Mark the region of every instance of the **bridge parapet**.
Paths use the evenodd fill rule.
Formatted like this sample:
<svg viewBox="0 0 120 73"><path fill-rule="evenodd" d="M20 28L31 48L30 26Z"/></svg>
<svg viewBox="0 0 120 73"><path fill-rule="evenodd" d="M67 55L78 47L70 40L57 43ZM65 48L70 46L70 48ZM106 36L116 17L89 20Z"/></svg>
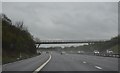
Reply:
<svg viewBox="0 0 120 73"><path fill-rule="evenodd" d="M85 41L81 40L41 40L38 42L36 42L37 46L38 49L41 43L42 44L70 44L83 43L93 44L94 43L99 43L104 42L104 40L100 40L96 41L92 40L83 40Z"/></svg>
<svg viewBox="0 0 120 73"><path fill-rule="evenodd" d="M77 43L98 43L103 42L105 41L97 40L99 41L89 40L83 40L85 41L81 40L41 40L40 42L36 42L36 44L64 44Z"/></svg>

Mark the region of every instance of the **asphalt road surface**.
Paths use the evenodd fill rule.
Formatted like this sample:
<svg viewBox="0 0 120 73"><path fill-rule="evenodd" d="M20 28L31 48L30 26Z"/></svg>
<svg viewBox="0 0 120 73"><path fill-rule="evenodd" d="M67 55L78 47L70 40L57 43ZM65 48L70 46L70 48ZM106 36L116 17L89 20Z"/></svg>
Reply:
<svg viewBox="0 0 120 73"><path fill-rule="evenodd" d="M88 55L72 54L64 54L60 55L62 54L56 52L52 52L51 55L51 60L43 67L41 71L118 71L118 58L105 57L93 56ZM3 71L34 71L44 63L48 60L49 56L49 54L47 53L45 53L39 56L24 60L16 62L3 65Z"/></svg>
<svg viewBox="0 0 120 73"><path fill-rule="evenodd" d="M66 54L60 55L62 54L53 52L51 55L52 57L48 64L41 70L44 71L118 71L118 58L105 57L93 56L86 55L74 54Z"/></svg>
<svg viewBox="0 0 120 73"><path fill-rule="evenodd" d="M49 57L49 55L44 53L44 54L31 58L19 61L7 64L3 65L2 70L5 71L34 71L36 69L46 61Z"/></svg>

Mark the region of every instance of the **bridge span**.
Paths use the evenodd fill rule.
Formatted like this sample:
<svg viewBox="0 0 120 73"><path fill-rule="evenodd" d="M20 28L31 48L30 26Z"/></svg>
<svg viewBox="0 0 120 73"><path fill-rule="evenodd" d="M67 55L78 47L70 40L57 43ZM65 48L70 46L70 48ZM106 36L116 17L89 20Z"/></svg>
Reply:
<svg viewBox="0 0 120 73"><path fill-rule="evenodd" d="M94 40L41 40L38 42L35 43L38 45L39 48L40 44L70 44L83 43L93 44L94 43L101 43L105 41L106 40L96 40L98 41Z"/></svg>
<svg viewBox="0 0 120 73"><path fill-rule="evenodd" d="M83 40L85 41L81 40L41 40L38 42L35 43L38 44L68 44L81 43L100 43L105 41L103 40L97 40L99 41L91 40Z"/></svg>

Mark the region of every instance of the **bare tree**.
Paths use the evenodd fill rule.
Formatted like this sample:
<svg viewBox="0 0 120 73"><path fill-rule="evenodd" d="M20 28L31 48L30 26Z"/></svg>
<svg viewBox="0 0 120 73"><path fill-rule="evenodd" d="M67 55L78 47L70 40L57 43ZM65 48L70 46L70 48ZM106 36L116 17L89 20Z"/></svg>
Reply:
<svg viewBox="0 0 120 73"><path fill-rule="evenodd" d="M21 29L23 29L23 21L17 21L16 23L15 21L15 26Z"/></svg>
<svg viewBox="0 0 120 73"><path fill-rule="evenodd" d="M23 21L17 21L16 23L15 21L15 26L20 29L22 30L26 30L24 31L28 32L28 30L26 26L24 24L23 26Z"/></svg>
<svg viewBox="0 0 120 73"><path fill-rule="evenodd" d="M37 42L40 42L40 39L38 38L33 39Z"/></svg>

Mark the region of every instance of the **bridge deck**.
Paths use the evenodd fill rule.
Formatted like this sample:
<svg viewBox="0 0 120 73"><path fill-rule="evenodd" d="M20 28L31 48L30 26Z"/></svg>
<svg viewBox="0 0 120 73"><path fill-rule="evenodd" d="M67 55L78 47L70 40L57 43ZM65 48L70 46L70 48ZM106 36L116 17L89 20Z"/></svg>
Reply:
<svg viewBox="0 0 120 73"><path fill-rule="evenodd" d="M48 40L43 40L45 41L36 42L36 44L68 44L81 43L100 43L105 41L80 41L68 40L70 41L66 40L68 41L56 40L50 40L52 41Z"/></svg>

